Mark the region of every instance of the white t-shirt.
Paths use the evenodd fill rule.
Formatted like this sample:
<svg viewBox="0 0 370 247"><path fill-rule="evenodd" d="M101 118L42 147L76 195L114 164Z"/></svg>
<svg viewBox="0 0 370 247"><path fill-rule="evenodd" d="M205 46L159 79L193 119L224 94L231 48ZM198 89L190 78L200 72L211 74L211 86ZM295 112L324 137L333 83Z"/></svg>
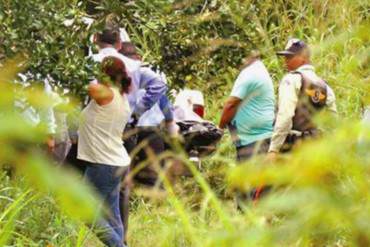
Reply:
<svg viewBox="0 0 370 247"><path fill-rule="evenodd" d="M130 163L130 158L126 150L123 145L122 134L130 116L130 109L127 97L126 95L121 95L117 88L111 88L114 93L114 98L109 104L101 106L97 104L95 100L91 100L90 102L82 112L79 128L78 151L77 158L86 161L93 163L115 166L128 166Z"/></svg>

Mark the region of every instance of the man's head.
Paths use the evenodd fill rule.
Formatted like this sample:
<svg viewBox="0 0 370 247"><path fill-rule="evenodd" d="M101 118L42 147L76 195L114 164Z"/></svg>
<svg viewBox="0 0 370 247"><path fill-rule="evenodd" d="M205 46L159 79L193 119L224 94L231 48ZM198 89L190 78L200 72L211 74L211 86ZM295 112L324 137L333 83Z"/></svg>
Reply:
<svg viewBox="0 0 370 247"><path fill-rule="evenodd" d="M135 60L141 60L141 57L137 51L136 47L133 43L129 42L122 42L121 45L121 49L118 51L125 56Z"/></svg>
<svg viewBox="0 0 370 247"><path fill-rule="evenodd" d="M96 34L95 38L95 42L97 43L99 47L103 48L108 47L113 47L117 49L117 50L121 49L121 45L119 29L111 28L107 28L102 31Z"/></svg>
<svg viewBox="0 0 370 247"><path fill-rule="evenodd" d="M289 71L293 71L305 64L309 64L310 62L310 52L308 46L302 41L298 39L290 39L287 44L284 51L277 52L277 55L282 56L284 56L285 60L285 64L287 68Z"/></svg>

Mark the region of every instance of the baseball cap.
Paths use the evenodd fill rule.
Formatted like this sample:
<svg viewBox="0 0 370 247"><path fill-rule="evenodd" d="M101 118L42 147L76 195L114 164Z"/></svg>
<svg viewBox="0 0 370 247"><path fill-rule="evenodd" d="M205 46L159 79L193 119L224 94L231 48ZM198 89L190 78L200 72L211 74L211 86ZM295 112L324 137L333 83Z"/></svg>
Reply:
<svg viewBox="0 0 370 247"><path fill-rule="evenodd" d="M301 40L296 38L291 38L293 39L289 39L289 41L288 41L284 51L280 51L276 53L277 55L284 56L294 55L298 53L307 47L306 43L305 42Z"/></svg>

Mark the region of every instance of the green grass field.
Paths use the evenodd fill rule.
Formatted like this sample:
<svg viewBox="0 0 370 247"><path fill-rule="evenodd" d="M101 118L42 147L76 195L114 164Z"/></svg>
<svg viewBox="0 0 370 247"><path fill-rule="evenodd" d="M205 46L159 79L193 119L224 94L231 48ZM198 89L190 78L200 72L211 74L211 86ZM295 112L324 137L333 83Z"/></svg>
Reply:
<svg viewBox="0 0 370 247"><path fill-rule="evenodd" d="M260 50L276 86L283 74L282 62L274 55L274 51L282 48L288 36L297 36L306 40L312 49L313 63L321 76L327 80L336 93L339 112L339 118L333 122L321 119L331 131L324 139L304 144L291 154L283 156L274 164L266 164L261 156L246 164L236 165L233 145L227 133L220 144L217 153L204 160L201 171L188 164L195 177L179 179L174 186L165 182L166 192L136 188L132 194L129 234L129 246L200 246L308 246L370 246L370 157L369 153L370 133L359 124L363 105L370 105L370 23L369 19L370 3L366 0L284 1L237 1L229 0L224 1L178 1L178 10L154 9L164 2L139 1L134 8L143 15L136 22L131 19L127 25L134 41L141 44L140 49L145 58L163 66L169 74L171 86L176 87L180 86L175 77L178 71L185 79L186 86L202 89L206 98L207 119L218 123L223 104L241 67L243 55L234 50L236 46L247 52L253 48ZM83 222L92 214L95 201L87 195L88 190L66 174L54 175L57 171L52 168L46 170L47 161L32 151L25 156L16 148L4 148L0 153L1 164L14 163L21 168L20 173L11 178L4 173L0 175L0 246L102 246L93 233ZM180 57L183 67L177 68L168 61L160 61L164 37L156 37L151 31L163 24L172 24L164 36L169 41L180 45L188 39L194 41L198 52L190 56ZM256 205L252 205L243 213L236 209L233 193L234 188L247 190L261 183L274 185L275 190ZM0 127L0 145L15 145L12 140L26 142L35 139L16 124L17 120L8 114L10 120ZM361 145L357 143L361 131L365 131L366 141ZM230 40L237 43L230 46L217 40ZM0 104L5 107L9 102L3 95ZM7 74L3 68L0 75L5 82ZM196 6L211 6L206 8L191 8L192 4ZM255 6L258 10L251 10L250 6ZM232 23L232 28L228 29L228 22ZM230 29L238 33L230 35ZM195 69L189 69L193 62Z"/></svg>

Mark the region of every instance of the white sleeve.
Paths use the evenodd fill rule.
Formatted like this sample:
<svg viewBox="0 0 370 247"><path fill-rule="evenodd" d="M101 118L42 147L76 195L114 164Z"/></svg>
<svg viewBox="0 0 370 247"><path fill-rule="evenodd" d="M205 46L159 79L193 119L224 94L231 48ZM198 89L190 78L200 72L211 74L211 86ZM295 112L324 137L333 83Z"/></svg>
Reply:
<svg viewBox="0 0 370 247"><path fill-rule="evenodd" d="M53 106L53 102L51 102L50 106L46 108L40 110L39 114L40 116L40 121L45 124L45 125L47 128L48 134L54 134L56 133L56 129L57 127L54 113ZM47 96L52 100L54 100L53 97L52 89L50 85L46 80L44 84L45 86L44 91Z"/></svg>
<svg viewBox="0 0 370 247"><path fill-rule="evenodd" d="M301 84L299 75L288 75L283 78L280 84L279 89L279 96L278 111L275 125L274 130L272 137L269 152L279 152L292 128L293 124L293 119L297 105L298 101L298 95L300 90ZM299 79L295 78L295 77L299 76Z"/></svg>
<svg viewBox="0 0 370 247"><path fill-rule="evenodd" d="M337 113L336 98L334 92L330 86L327 86L327 91L328 89L327 96L327 100L326 104L329 110L330 111L334 113L334 114L338 114Z"/></svg>

